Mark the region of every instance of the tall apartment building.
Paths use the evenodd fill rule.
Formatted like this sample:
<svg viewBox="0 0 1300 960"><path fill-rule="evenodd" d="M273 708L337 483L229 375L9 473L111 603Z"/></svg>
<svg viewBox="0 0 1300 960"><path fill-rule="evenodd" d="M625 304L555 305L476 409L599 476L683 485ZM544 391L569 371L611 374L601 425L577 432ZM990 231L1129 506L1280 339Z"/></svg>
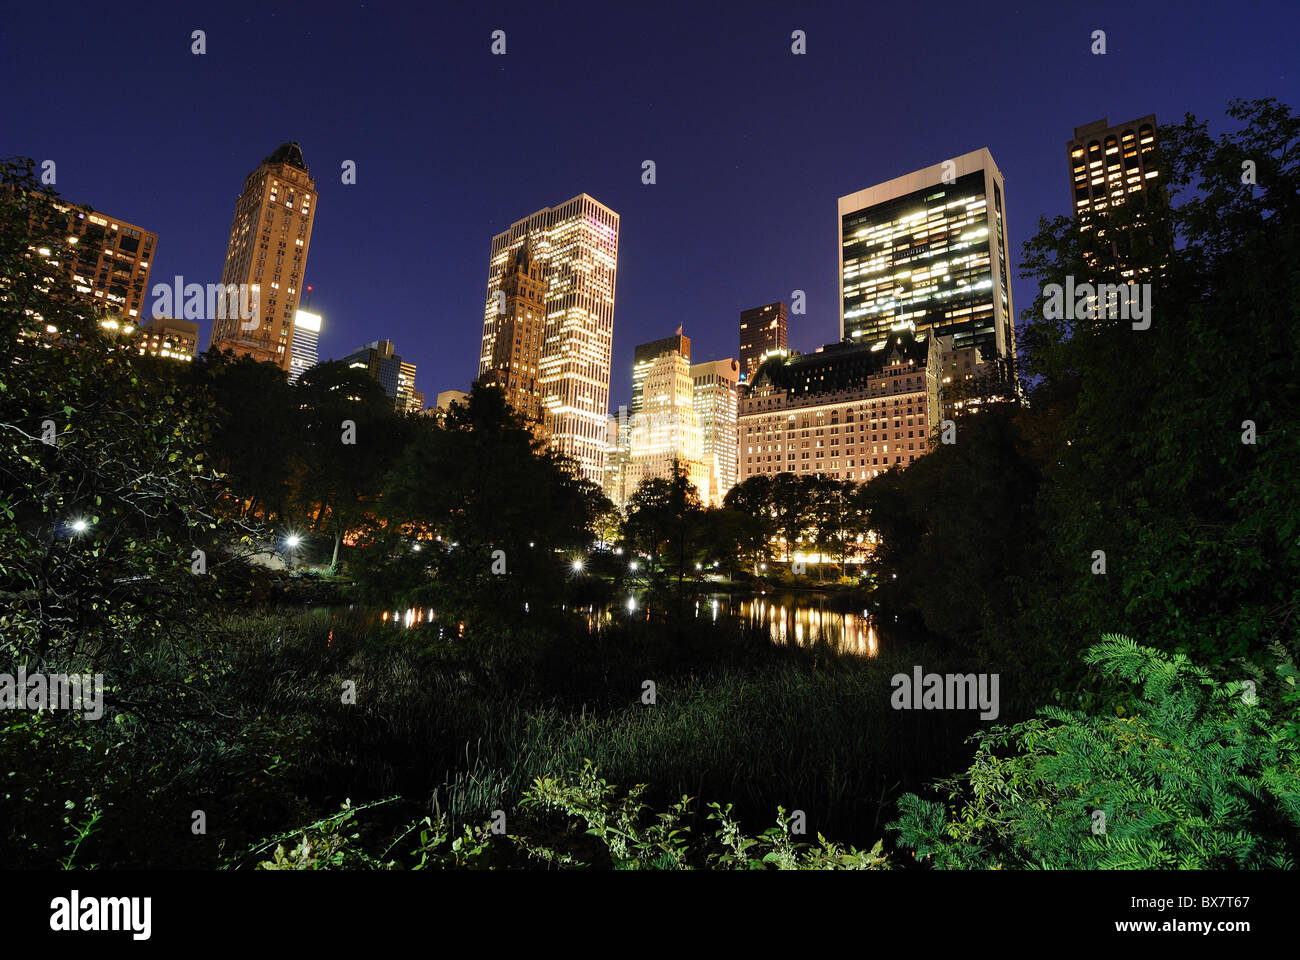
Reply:
<svg viewBox="0 0 1300 960"><path fill-rule="evenodd" d="M222 285L248 285L255 317L244 321L235 309L226 308L225 317L213 318L210 346L273 363L290 372L295 318L298 309L316 207L316 188L297 142L283 143L248 175L236 204L221 281Z"/></svg>
<svg viewBox="0 0 1300 960"><path fill-rule="evenodd" d="M512 252L492 294L496 316L489 366L484 371L481 364L479 379L483 384L500 388L513 408L533 424L541 424L543 407L539 379L547 310L544 265L534 254L531 236L525 235L523 242Z"/></svg>
<svg viewBox="0 0 1300 960"><path fill-rule="evenodd" d="M199 323L182 319L163 317L159 318L147 317L140 322L139 336L135 343L139 353L186 362L192 361L198 349Z"/></svg>
<svg viewBox="0 0 1300 960"><path fill-rule="evenodd" d="M395 408L401 412L422 412L423 401L421 397L420 409L416 409L414 384L417 365L405 361L396 353L394 344L386 339L370 343L348 354L342 361L352 368L362 370L381 385L388 396L394 400Z"/></svg>
<svg viewBox="0 0 1300 960"><path fill-rule="evenodd" d="M536 390L540 397L542 428L554 450L573 459L579 475L597 484L602 483L609 400L609 387L618 249L619 215L584 193L558 206L539 210L496 235L492 240L478 375L481 379L491 373L507 353L513 365L515 340L520 342L519 366L505 370L523 378L523 369L536 367ZM544 288L540 351L534 355L530 338L528 356L537 362L524 364L523 336L518 319L500 308L511 301L506 288L519 249L528 241L528 262L537 264ZM524 309L525 326L529 307L521 297L516 304ZM508 350L498 348L498 338L511 344Z"/></svg>
<svg viewBox="0 0 1300 960"><path fill-rule="evenodd" d="M90 302L100 304L110 311L120 314L124 321L138 323L153 312L148 308L149 277L157 243L156 234L137 226L99 212L82 210L54 199L51 204L68 219L66 227L71 251L65 265L77 293Z"/></svg>
<svg viewBox="0 0 1300 960"><path fill-rule="evenodd" d="M838 200L841 337L870 342L882 341L896 324L912 322L917 330L951 338L954 350L977 346L984 358L1015 356L1014 316L1009 271L1003 177L987 148L983 148L843 197Z"/></svg>
<svg viewBox="0 0 1300 960"><path fill-rule="evenodd" d="M628 431L625 488L629 497L646 479L670 477L674 461L683 469L703 500L709 496L711 480L704 456L703 438L694 404L694 382L688 354L671 346L663 350L650 362L643 379L640 409L630 417ZM663 344L686 339L677 337L655 342Z"/></svg>
<svg viewBox="0 0 1300 960"><path fill-rule="evenodd" d="M873 342L840 342L783 363L764 366L741 397L738 421L740 480L759 474L797 473L863 482L893 467L905 468L928 451L930 432L938 422L940 346L932 332L918 332L911 322L891 329L887 336Z"/></svg>
<svg viewBox="0 0 1300 960"><path fill-rule="evenodd" d="M728 359L704 362L689 367L693 383L693 403L702 438L702 455L709 474L709 489L702 493L707 504L720 505L727 492L736 484L738 467L737 424L740 365L736 359Z"/></svg>
<svg viewBox="0 0 1300 960"><path fill-rule="evenodd" d="M739 324L739 362L741 379L746 382L750 381L761 362L770 354L784 351L787 346L787 312L785 302L778 302L742 311Z"/></svg>
<svg viewBox="0 0 1300 960"><path fill-rule="evenodd" d="M1131 245L1137 238L1107 228L1108 215L1136 201L1141 205L1134 213L1133 227L1144 232L1143 242L1164 246L1173 240L1142 229L1147 216L1147 203L1155 189L1164 190L1152 155L1156 145L1156 117L1151 114L1122 124L1109 125L1107 118L1074 128L1074 136L1066 144L1071 180L1071 202L1073 213L1083 231L1094 231L1098 248L1088 256L1093 265L1117 268L1121 278L1131 279L1148 269L1131 264Z"/></svg>
<svg viewBox="0 0 1300 960"><path fill-rule="evenodd" d="M289 373L289 380L292 384L297 381L304 372L317 364L319 339L323 319L321 315L300 308L295 312Z"/></svg>

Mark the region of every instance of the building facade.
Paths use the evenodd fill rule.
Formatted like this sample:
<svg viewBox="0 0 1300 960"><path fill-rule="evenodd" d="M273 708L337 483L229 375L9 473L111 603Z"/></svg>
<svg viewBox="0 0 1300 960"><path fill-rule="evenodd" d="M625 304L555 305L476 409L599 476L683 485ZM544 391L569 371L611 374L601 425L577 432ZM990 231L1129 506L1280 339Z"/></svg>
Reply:
<svg viewBox="0 0 1300 960"><path fill-rule="evenodd" d="M691 343L689 338L682 335L680 326L676 335L634 346L631 411L634 415L643 409L644 390L646 377L654 363L662 356L673 353L678 354L689 363L691 355Z"/></svg>
<svg viewBox="0 0 1300 960"><path fill-rule="evenodd" d="M245 321L233 307L227 307L224 317L213 318L210 346L277 365L290 372L294 323L299 304L316 206L316 189L298 143L284 143L248 175L236 204L221 281L222 285L247 285L254 316Z"/></svg>
<svg viewBox="0 0 1300 960"><path fill-rule="evenodd" d="M414 388L416 365L405 361L396 353L394 344L386 339L370 343L352 352L342 359L351 368L361 370L381 385L388 396L393 399L395 408L400 412L423 412L416 408Z"/></svg>
<svg viewBox="0 0 1300 960"><path fill-rule="evenodd" d="M750 381L758 367L768 355L785 351L787 347L787 311L785 302L778 302L741 311L739 325L739 363L741 378L745 383Z"/></svg>
<svg viewBox="0 0 1300 960"><path fill-rule="evenodd" d="M153 313L148 306L149 278L157 244L156 233L99 212L78 209L58 200L51 200L53 206L66 218L70 251L66 267L76 292L89 302L101 305L109 312L119 314L124 322L138 324Z"/></svg>
<svg viewBox="0 0 1300 960"><path fill-rule="evenodd" d="M479 380L486 386L495 386L502 390L511 406L533 424L542 425L543 407L540 385L541 358L547 311L544 265L534 254L531 236L525 235L524 240L512 253L493 293L495 316L490 359L486 369L480 364Z"/></svg>
<svg viewBox="0 0 1300 960"><path fill-rule="evenodd" d="M871 343L883 340L898 323L912 323L917 330L951 338L954 350L977 346L984 358L1015 356L1014 314L1010 281L1003 177L986 147L838 199L841 337Z"/></svg>
<svg viewBox="0 0 1300 960"><path fill-rule="evenodd" d="M727 492L737 483L738 465L737 421L740 388L739 383L740 366L737 360L729 358L695 364L689 368L693 382L693 403L702 438L702 453L709 475L709 486L703 497L707 504L720 505Z"/></svg>
<svg viewBox="0 0 1300 960"><path fill-rule="evenodd" d="M582 194L558 206L539 210L498 234L492 239L478 376L485 377L501 360L498 338L512 343L508 356L514 361L513 343L519 327L501 308L510 300L505 288L520 247L529 244L528 262L536 262L543 281L545 318L540 330L540 350L536 355L536 390L539 395L543 431L555 451L572 459L579 475L597 484L602 483L609 403L609 385L618 252L619 215L588 195ZM519 372L522 377L524 352L521 348Z"/></svg>
<svg viewBox="0 0 1300 960"><path fill-rule="evenodd" d="M871 343L847 341L784 362L764 364L741 397L738 421L740 480L759 474L794 473L863 482L893 467L904 469L929 450L930 433L938 425L939 405L940 344L933 332L918 332L911 323L894 327L886 337Z"/></svg>
<svg viewBox="0 0 1300 960"><path fill-rule="evenodd" d="M198 350L199 325L195 322L177 318L161 318L147 317L140 322L139 338L136 342L138 353L185 362L192 361Z"/></svg>
<svg viewBox="0 0 1300 960"><path fill-rule="evenodd" d="M318 351L319 337L322 326L322 316L299 308L295 313L289 374L289 381L294 384L304 372L318 363Z"/></svg>
<svg viewBox="0 0 1300 960"><path fill-rule="evenodd" d="M1110 215L1135 202L1139 203L1139 210L1135 211L1133 226L1141 230L1147 203L1154 190L1164 190L1155 164L1156 118L1152 114L1121 124L1109 125L1107 117L1074 129L1074 136L1066 145L1071 181L1071 207L1081 230L1096 236L1096 248L1087 255L1092 266L1114 267L1123 279L1135 279L1150 269L1133 262L1148 258L1132 258L1129 245L1136 238L1117 235L1123 231L1106 230ZM1164 244L1163 240L1147 232L1143 242Z"/></svg>
<svg viewBox="0 0 1300 960"><path fill-rule="evenodd" d="M628 429L625 487L628 497L647 479L671 477L674 462L681 466L703 500L707 499L711 482L704 456L702 433L694 405L694 384L689 357L676 349L667 349L654 358L645 372L640 410L632 414Z"/></svg>

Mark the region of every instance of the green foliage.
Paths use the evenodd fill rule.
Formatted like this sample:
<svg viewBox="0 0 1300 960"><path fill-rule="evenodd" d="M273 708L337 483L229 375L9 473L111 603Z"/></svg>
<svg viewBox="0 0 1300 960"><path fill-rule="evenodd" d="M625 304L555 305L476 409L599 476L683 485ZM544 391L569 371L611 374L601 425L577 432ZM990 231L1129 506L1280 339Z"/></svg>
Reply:
<svg viewBox="0 0 1300 960"><path fill-rule="evenodd" d="M908 793L899 802L900 819L889 826L918 857L944 869L1220 869L1293 868L1300 842L1300 708L1299 674L1289 659L1279 659L1272 677L1259 679L1257 696L1242 681L1217 682L1181 654L1168 655L1121 636L1108 635L1083 657L1113 683L1103 710L1091 713L1046 707L1038 718L976 735L976 759L964 775L945 782L952 808Z"/></svg>
<svg viewBox="0 0 1300 960"><path fill-rule="evenodd" d="M427 817L404 831L379 858L358 849L359 832L353 829L356 810L347 802L338 814L301 829L297 845L286 850L279 837L260 846L259 851L277 843L272 859L259 862L258 869L395 869L403 863L382 858L418 828L420 839L411 854L411 869L556 869L679 870L688 869L787 870L888 869L879 841L869 852L838 846L819 835L816 846L792 839L791 819L778 807L777 824L754 838L746 835L727 807L711 802L707 819L719 826L712 836L695 836L688 821L692 800L686 796L657 814L641 798L647 787L643 783L623 792L602 778L591 761L585 761L581 769L568 777L542 776L519 798L520 820L510 832L494 833L491 822L452 831L446 816Z"/></svg>

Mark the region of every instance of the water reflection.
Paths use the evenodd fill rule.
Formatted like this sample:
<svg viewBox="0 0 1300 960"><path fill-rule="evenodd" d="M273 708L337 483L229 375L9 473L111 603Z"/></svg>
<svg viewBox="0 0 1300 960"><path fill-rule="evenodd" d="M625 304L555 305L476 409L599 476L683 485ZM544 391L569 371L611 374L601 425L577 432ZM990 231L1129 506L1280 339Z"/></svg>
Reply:
<svg viewBox="0 0 1300 960"><path fill-rule="evenodd" d="M768 633L774 643L804 646L826 646L842 653L875 656L879 652L876 624L867 613L840 612L827 609L822 598L772 595L748 596L715 595L696 598L692 607L694 618L715 621L729 616ZM618 620L633 618L649 621L663 607L643 597L631 595L621 602L601 608L589 606L584 610L590 629L597 630ZM406 629L435 624L433 609L409 608L382 612L382 621ZM438 623L440 637L450 633L463 636L464 623Z"/></svg>
<svg viewBox="0 0 1300 960"><path fill-rule="evenodd" d="M696 598L691 607L694 619L707 619L715 622L724 617L732 617L768 633L774 643L808 646L824 645L841 652L874 657L878 652L878 638L875 624L866 613L840 612L827 609L820 597L720 595ZM615 621L634 617L647 621L663 607L643 597L629 596L623 603L587 613L589 626L595 631Z"/></svg>

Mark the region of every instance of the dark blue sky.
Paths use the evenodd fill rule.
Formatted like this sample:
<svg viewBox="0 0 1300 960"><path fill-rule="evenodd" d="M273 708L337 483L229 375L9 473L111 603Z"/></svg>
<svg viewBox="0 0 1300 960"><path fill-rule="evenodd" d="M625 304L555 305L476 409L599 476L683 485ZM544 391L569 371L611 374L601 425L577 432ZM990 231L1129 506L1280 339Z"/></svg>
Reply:
<svg viewBox="0 0 1300 960"><path fill-rule="evenodd" d="M518 218L586 191L622 215L611 402L628 401L632 347L685 325L696 361L736 355L738 311L806 290L809 314L791 318L790 345L805 351L838 338L836 197L986 145L1005 174L1013 268L1040 215L1067 212L1066 142L1075 126L1107 115L1114 123L1151 112L1170 122L1190 111L1220 128L1228 99L1272 95L1300 109L1296 68L1296 2L975 3L587 3L397 4L327 3L79 3L10 5L5 14L0 154L56 160L59 193L155 231L160 237L151 282L217 282L235 202L246 174L281 141L300 140L320 193L306 276L326 324L320 355L337 357L366 341L387 337L418 367L417 386L426 393L468 387L476 372L490 237ZM1090 54L1092 30L1107 31L1107 55ZM490 34L507 31L507 55L490 55ZM807 31L807 55L790 54L793 29ZM206 30L207 55L189 53L194 29ZM1027 283L1015 280L1017 312L1033 299ZM357 185L340 184L340 165L356 161ZM657 185L640 183L645 159L657 162Z"/></svg>

